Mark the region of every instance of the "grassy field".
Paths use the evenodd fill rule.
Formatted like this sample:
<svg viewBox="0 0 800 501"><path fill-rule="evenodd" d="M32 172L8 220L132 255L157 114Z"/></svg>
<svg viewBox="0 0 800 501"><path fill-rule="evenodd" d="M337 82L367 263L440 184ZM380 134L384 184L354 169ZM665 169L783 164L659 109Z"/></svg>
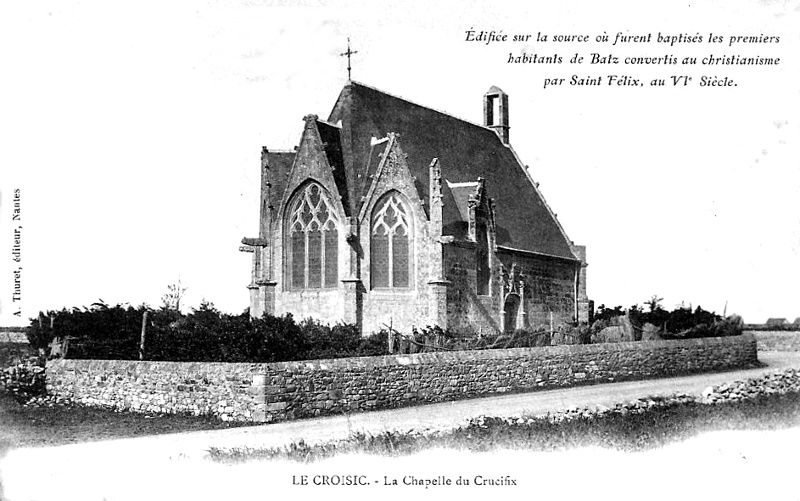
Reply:
<svg viewBox="0 0 800 501"><path fill-rule="evenodd" d="M155 416L78 406L58 407L30 407L20 405L8 394L0 390L0 451L12 447L50 446L99 440L192 431L230 428L237 425L205 417L173 415Z"/></svg>

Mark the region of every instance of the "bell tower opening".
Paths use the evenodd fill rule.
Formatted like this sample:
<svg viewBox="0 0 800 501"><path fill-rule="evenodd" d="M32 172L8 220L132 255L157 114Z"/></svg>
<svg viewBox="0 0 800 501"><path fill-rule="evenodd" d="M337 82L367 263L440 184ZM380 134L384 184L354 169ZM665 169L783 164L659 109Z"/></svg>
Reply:
<svg viewBox="0 0 800 501"><path fill-rule="evenodd" d="M509 120L508 95L496 86L492 86L484 96L484 125L493 129L497 132L504 144L509 144Z"/></svg>

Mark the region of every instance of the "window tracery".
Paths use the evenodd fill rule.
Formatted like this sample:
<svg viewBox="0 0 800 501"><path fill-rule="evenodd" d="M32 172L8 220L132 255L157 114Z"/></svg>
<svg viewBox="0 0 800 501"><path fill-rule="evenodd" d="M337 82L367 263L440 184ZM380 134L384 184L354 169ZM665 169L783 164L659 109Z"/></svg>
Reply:
<svg viewBox="0 0 800 501"><path fill-rule="evenodd" d="M311 182L295 195L288 212L288 236L287 269L289 273L289 288L294 289L336 288L338 284L338 217L327 193L319 184Z"/></svg>
<svg viewBox="0 0 800 501"><path fill-rule="evenodd" d="M413 254L411 250L413 243L410 215L406 205L398 192L392 192L380 199L372 214L370 238L371 254L371 282L373 288L406 288L411 286L411 276L413 265Z"/></svg>

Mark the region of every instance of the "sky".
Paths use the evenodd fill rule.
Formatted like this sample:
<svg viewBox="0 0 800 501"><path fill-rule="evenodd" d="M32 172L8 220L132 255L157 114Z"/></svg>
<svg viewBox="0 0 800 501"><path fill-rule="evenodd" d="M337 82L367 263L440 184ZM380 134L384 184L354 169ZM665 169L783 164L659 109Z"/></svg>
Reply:
<svg viewBox="0 0 800 501"><path fill-rule="evenodd" d="M0 63L2 70L0 131L0 325L24 325L41 310L90 305L94 302L160 305L168 286L179 281L187 287L186 310L207 299L223 311L238 313L247 308L251 257L238 251L242 237L257 236L260 148L290 149L298 143L305 114L327 116L347 78L345 51L350 36L354 80L476 123L482 122L482 95L494 84L510 95L510 141L572 240L588 247L588 294L597 304L631 306L657 295L668 309L680 304L742 315L747 322L763 322L769 317L800 318L800 87L798 2L703 1L697 2L447 2L124 2L69 1L4 4L0 9ZM777 66L738 66L589 64L591 53L628 57L736 55L781 58ZM612 44L616 34L704 36L701 42ZM469 30L532 35L529 41L466 41ZM523 54L562 55L563 64L508 64L509 57ZM729 43L729 36L778 36L778 43ZM607 85L608 74L642 79L644 87ZM734 79L735 87L698 86L702 76ZM604 78L601 86L569 86L571 76ZM553 35L588 35L589 42L554 42ZM672 85L671 76L692 75L692 85ZM14 230L22 225L19 254L12 253ZM15 189L20 190L20 220L13 220ZM544 79L565 78L565 85L544 87ZM587 57L583 64L568 63L575 53ZM724 36L722 43L708 43L709 34ZM648 86L657 77L668 81L664 87ZM608 43L596 41L603 32L611 36ZM549 41L536 41L540 31Z"/></svg>

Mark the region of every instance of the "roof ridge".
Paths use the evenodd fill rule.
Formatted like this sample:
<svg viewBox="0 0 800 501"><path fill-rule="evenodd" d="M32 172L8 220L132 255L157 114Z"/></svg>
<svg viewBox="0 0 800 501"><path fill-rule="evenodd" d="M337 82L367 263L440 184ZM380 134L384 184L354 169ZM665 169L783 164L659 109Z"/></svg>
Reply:
<svg viewBox="0 0 800 501"><path fill-rule="evenodd" d="M357 85L399 100L405 101L407 103L435 112L471 125L473 125L489 131L495 132L495 130L491 127L474 122L452 114L408 99L382 90L372 86L353 80L350 80L345 86L353 85Z"/></svg>

